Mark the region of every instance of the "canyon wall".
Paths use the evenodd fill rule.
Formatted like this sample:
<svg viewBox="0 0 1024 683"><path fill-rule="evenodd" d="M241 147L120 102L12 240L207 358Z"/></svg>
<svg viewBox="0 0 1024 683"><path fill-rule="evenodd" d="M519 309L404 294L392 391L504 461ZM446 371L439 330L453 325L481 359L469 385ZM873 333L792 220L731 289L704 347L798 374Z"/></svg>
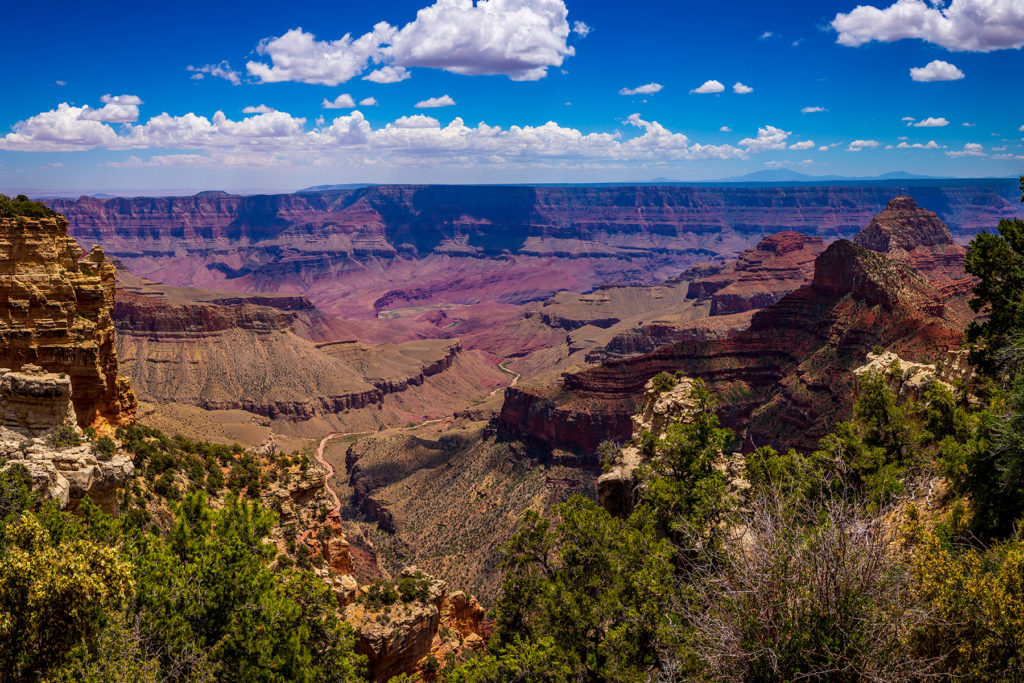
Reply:
<svg viewBox="0 0 1024 683"><path fill-rule="evenodd" d="M282 195L241 196L210 192L188 197L51 200L50 205L68 215L73 236L101 245L136 274L169 284L308 294L328 314L358 311L370 318L382 308L436 302L443 292L459 291L461 303L488 300L516 303L542 298L559 289L587 290L609 282L646 284L670 277L698 260L739 253L765 235L788 229L828 240L855 235L895 195L908 192L905 186L883 183L872 185L799 186L789 187L727 186L522 187L510 186L384 186ZM939 214L961 241L1016 211L1016 184L1009 180L936 181L916 181L912 194ZM362 285L383 271L391 289ZM733 305L723 300L721 313Z"/></svg>
<svg viewBox="0 0 1024 683"><path fill-rule="evenodd" d="M101 423L120 424L134 418L135 400L127 381L119 376L112 315L114 300L114 266L107 262L103 250L97 246L83 258L79 246L67 231L67 222L61 215L42 218L0 218L0 367L17 370L28 364L38 365L48 372L66 374L70 379L74 408L79 424L85 426Z"/></svg>

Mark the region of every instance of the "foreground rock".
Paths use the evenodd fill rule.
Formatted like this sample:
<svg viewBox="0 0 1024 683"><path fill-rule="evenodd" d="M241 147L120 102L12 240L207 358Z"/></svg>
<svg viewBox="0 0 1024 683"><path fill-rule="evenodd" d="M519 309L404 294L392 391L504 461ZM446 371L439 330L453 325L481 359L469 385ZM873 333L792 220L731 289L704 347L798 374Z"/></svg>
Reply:
<svg viewBox="0 0 1024 683"><path fill-rule="evenodd" d="M103 250L97 247L80 260L81 248L67 233L67 221L61 216L31 219L22 217L0 219L0 366L18 370L27 364L33 364L55 373L63 373L70 381L75 412L80 426L126 423L134 418L135 400L127 381L119 376L112 318L114 298L114 267L106 261Z"/></svg>
<svg viewBox="0 0 1024 683"><path fill-rule="evenodd" d="M484 611L477 601L460 591L450 593L446 583L423 574L413 565L402 571L401 580L423 581L425 595L415 600L407 601L401 599L391 605L374 607L367 605L365 598L371 589L367 585L360 588L361 600L345 607L345 620L355 628L357 639L356 650L367 656L369 677L376 681L386 681L396 675L418 673L435 669L448 653L457 653L465 649L478 649L484 645L481 628Z"/></svg>

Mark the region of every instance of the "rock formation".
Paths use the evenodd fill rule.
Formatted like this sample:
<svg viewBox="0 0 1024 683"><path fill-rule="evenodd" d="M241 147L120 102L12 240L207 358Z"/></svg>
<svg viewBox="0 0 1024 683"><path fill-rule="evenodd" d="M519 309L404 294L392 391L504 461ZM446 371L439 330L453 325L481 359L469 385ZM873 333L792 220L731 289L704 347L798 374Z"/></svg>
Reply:
<svg viewBox="0 0 1024 683"><path fill-rule="evenodd" d="M877 374L887 379L891 390L900 403L911 401L922 401L928 389L937 382L954 393L958 386L968 390L974 386L975 375L967 360L968 352L964 350L955 350L948 353L935 363L931 364L906 361L891 351L873 352L868 354L866 363L853 371L857 379L869 374Z"/></svg>
<svg viewBox="0 0 1024 683"><path fill-rule="evenodd" d="M115 450L104 452L91 443L83 443L71 399L71 380L65 375L47 373L37 366L26 364L19 373L0 368L0 461L3 469L20 466L27 470L32 482L32 488L41 494L44 500L53 500L62 508L75 508L86 495L108 514L117 514L117 492L130 478L134 470L131 460L125 453Z"/></svg>
<svg viewBox="0 0 1024 683"><path fill-rule="evenodd" d="M174 285L306 294L327 314L358 313L367 318L377 314L372 302L391 309L435 303L522 302L544 298L563 288L583 292L606 283L647 284L665 279L698 260L735 255L769 233L789 230L827 239L851 236L895 195L909 191L893 182L843 187L798 186L781 188L734 185L726 187L643 186L621 187L494 187L384 186L272 196L200 195L190 197L54 200L49 204L68 215L74 236L101 245L136 274ZM1014 180L990 180L965 182L938 181L913 187L924 204L943 208L942 217L961 239L1014 214L1018 190Z"/></svg>
<svg viewBox="0 0 1024 683"><path fill-rule="evenodd" d="M637 410L644 383L658 372L681 370L689 376L703 378L724 401L723 421L745 438L746 448L762 445L810 447L837 421L849 413L854 389L852 370L860 365L868 352L878 345L903 355L935 359L960 346L965 325L974 317L965 303L972 287L969 279L937 281L916 273L900 252L890 256L842 239L829 246L816 260L813 281L752 316L750 328L729 339L675 344L643 356L606 362L598 366L566 374L558 387L543 389L520 387L507 395L500 419L505 432L544 441L548 448L581 448L579 430L567 429L578 415L585 415L588 428L586 449L605 439L622 442L630 438L624 421ZM560 415L563 431L537 431L534 425L544 423L532 415L540 404L548 415Z"/></svg>
<svg viewBox="0 0 1024 683"><path fill-rule="evenodd" d="M918 273L928 278L938 280L957 280L964 277L964 261L966 249L955 242L948 228L935 213L918 207L910 196L898 196L891 200L883 211L876 215L853 241L860 246L905 261Z"/></svg>
<svg viewBox="0 0 1024 683"><path fill-rule="evenodd" d="M106 261L103 250L97 246L81 260L79 246L67 233L67 221L60 216L41 218L0 218L0 366L18 370L27 364L34 364L54 373L62 373L70 380L71 398L80 425L119 424L133 420L135 401L127 381L119 377L112 318L114 299L114 267Z"/></svg>
<svg viewBox="0 0 1024 683"><path fill-rule="evenodd" d="M638 444L644 432L648 432L661 439L669 425L678 420L685 420L692 415L696 405L692 397L693 381L686 378L679 378L672 387L664 391L657 388L653 379L645 385L643 409L632 417L633 429L631 442L622 448L611 469L597 479L597 498L599 504L613 514L621 516L628 515L637 502L635 470L644 461Z"/></svg>
<svg viewBox="0 0 1024 683"><path fill-rule="evenodd" d="M480 634L484 611L477 601L460 591L450 593L446 583L423 574L413 565L402 570L401 578L424 581L427 585L426 598L409 601L401 600L391 605L370 608L360 600L345 606L344 618L355 630L357 639L356 650L367 656L369 678L382 682L401 674L413 674L423 670L427 658L432 655L440 663L448 653L457 653L463 649L476 649L483 646L484 642ZM359 588L360 595L366 595L370 589L367 585Z"/></svg>
<svg viewBox="0 0 1024 683"><path fill-rule="evenodd" d="M713 268L710 264L696 267L681 275L679 279L692 280L687 294L687 298L711 300L710 316L726 315L764 308L806 283L813 274L815 258L825 249L823 239L789 231L769 235L751 249L744 251L736 259ZM713 273L703 274L713 269Z"/></svg>

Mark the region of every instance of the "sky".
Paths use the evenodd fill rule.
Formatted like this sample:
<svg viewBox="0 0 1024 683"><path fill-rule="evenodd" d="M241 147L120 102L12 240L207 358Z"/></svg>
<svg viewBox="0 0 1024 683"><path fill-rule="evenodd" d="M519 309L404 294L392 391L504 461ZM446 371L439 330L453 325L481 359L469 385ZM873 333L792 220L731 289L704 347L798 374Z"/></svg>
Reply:
<svg viewBox="0 0 1024 683"><path fill-rule="evenodd" d="M0 192L34 194L169 194L202 191L285 192L313 185L352 183L520 183L684 181L711 180L782 167L813 175L869 176L896 171L952 177L1012 176L1024 172L1024 100L1019 85L1024 68L1024 0L881 0L865 6L851 0L694 2L687 0L434 0L260 2L88 3L77 2L6 5L0 57L8 65L0 107Z"/></svg>

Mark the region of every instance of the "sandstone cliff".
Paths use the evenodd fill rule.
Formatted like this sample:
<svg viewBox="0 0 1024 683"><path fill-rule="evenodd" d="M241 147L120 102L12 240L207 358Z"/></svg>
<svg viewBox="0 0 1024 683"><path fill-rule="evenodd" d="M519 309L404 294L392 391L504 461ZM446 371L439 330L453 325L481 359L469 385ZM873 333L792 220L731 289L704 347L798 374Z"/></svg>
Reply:
<svg viewBox="0 0 1024 683"><path fill-rule="evenodd" d="M79 424L85 426L102 423L119 424L133 420L135 400L126 380L119 377L112 316L114 301L114 267L106 261L103 250L96 246L84 259L75 240L67 235L67 221L60 216L41 218L0 218L0 365L17 370L27 364L35 364L53 373L64 373L70 380L72 399Z"/></svg>

